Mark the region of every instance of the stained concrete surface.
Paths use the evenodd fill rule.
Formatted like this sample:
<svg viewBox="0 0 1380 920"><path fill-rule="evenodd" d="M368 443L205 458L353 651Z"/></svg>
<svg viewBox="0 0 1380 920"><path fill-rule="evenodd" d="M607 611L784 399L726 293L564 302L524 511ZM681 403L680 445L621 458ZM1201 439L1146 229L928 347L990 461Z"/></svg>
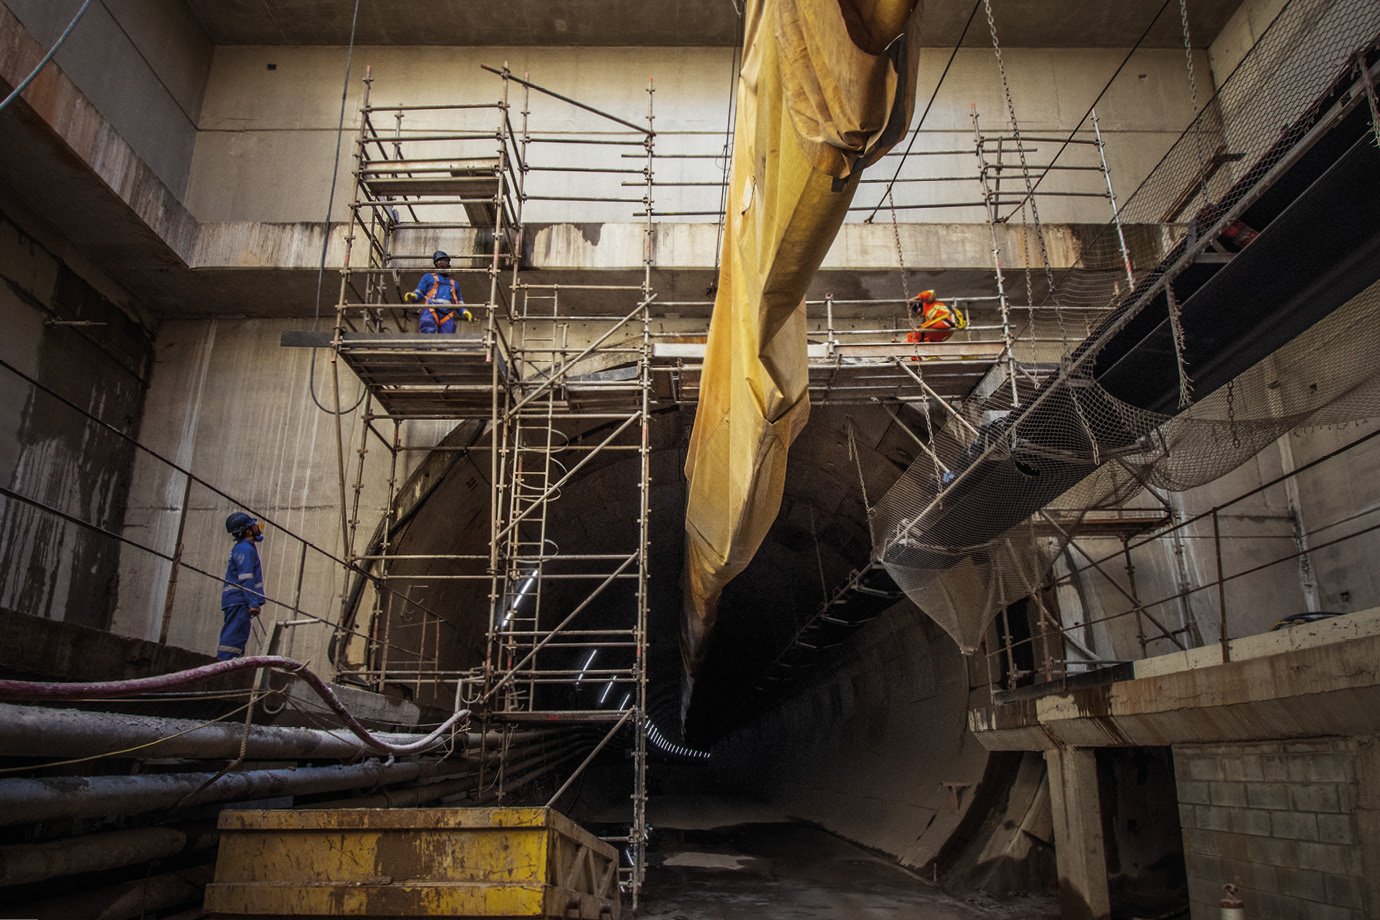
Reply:
<svg viewBox="0 0 1380 920"><path fill-rule="evenodd" d="M958 899L896 864L813 826L781 820L722 828L682 830L661 826L653 834L640 920L813 920L817 918L848 918L852 920L1042 920L1059 916L1053 900L1025 896L1005 901Z"/></svg>

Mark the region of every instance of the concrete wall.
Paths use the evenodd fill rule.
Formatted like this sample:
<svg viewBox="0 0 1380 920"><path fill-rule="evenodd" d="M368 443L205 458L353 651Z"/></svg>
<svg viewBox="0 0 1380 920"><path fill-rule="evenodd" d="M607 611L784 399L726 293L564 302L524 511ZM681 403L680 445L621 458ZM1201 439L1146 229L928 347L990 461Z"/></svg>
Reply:
<svg viewBox="0 0 1380 920"><path fill-rule="evenodd" d="M54 60L176 196L186 195L202 102L210 67L213 46L180 0L112 0L93 4ZM45 0L3 0L38 42L49 48L70 21L80 3Z"/></svg>
<svg viewBox="0 0 1380 920"><path fill-rule="evenodd" d="M1369 562L1380 549L1380 537L1368 531L1380 510L1380 493L1370 473L1380 461L1380 442L1372 439L1300 473L1295 479L1236 500L1289 470L1300 468L1374 432L1379 420L1294 430L1225 476L1206 485L1167 496L1181 521L1224 506L1218 515L1223 570L1231 577L1225 588L1228 634L1232 639L1268 630L1285 616L1315 610L1345 613L1380 605L1380 584ZM1219 641L1221 617L1216 586L1217 564L1212 518L1207 515L1180 530L1181 539L1161 538L1132 549L1136 595L1147 613L1143 621L1150 656L1172 651L1174 646L1160 635L1150 617L1176 630L1186 617L1192 629L1188 644ZM1105 561L1100 572L1090 567L1081 552L1070 556L1080 570L1076 585L1066 582L1058 594L1066 623L1093 623L1075 636L1105 658L1134 659L1142 657L1132 605L1126 594L1132 589L1119 539L1082 537L1077 544L1093 558ZM1070 569L1067 556L1055 570L1065 576ZM1299 559L1300 536L1310 549ZM1191 590L1184 599L1179 596L1183 584Z"/></svg>
<svg viewBox="0 0 1380 920"><path fill-rule="evenodd" d="M1357 751L1373 745L1373 739L1323 739L1302 742L1179 746L1175 750L1180 811L1194 920L1218 917L1223 883L1239 885L1247 916L1349 920L1374 916L1375 879L1367 876L1380 841L1364 835L1364 815L1357 816L1363 778L1357 771Z"/></svg>
<svg viewBox="0 0 1380 920"><path fill-rule="evenodd" d="M373 104L495 103L501 91L500 81L477 66L508 64L515 73L637 124L646 124L648 76L654 80L657 154L698 153L700 159L659 159L655 168L658 182L708 182L712 188L659 187L655 194L657 211L716 211L724 163L717 155L723 152L733 50L725 48L365 48L355 50L341 169L347 169L366 65L374 67ZM206 97L187 204L202 221L320 221L325 216L346 53L344 48L222 47L216 50ZM914 148L918 151L956 150L955 156L912 156L904 175L966 176L963 182L898 186L898 203L979 201L970 102L977 105L985 131L1002 131L1008 116L992 51L976 48L959 53ZM1099 107L1111 168L1123 196L1139 182L1190 118L1189 92L1182 53L1170 48L1138 51ZM1004 53L1017 112L1024 131L1066 133L1077 123L1126 53L1123 49L1011 49ZM623 131L621 127L535 93L530 98L530 125L535 132ZM532 164L586 163L640 169L639 148L557 146L549 142L533 145ZM526 219L533 222L626 220L642 206L532 202ZM1051 199L1040 213L1043 220L1105 223L1111 215L1106 202ZM492 132L497 116L488 109L463 115L409 115L403 130L445 124ZM982 221L981 208L898 211L901 222ZM924 49L917 95L928 100L947 58L947 49ZM639 177L584 177L581 192L641 198L641 189L620 186ZM1100 175L1067 173L1053 176L1044 187L1101 191ZM556 181L533 172L529 193L571 194L569 177ZM1072 147L1060 160L1073 166L1097 163L1089 148ZM859 206L878 203L881 186L867 186L858 195ZM340 216L350 197L344 182L334 212ZM523 100L513 97L511 118L520 126ZM377 129L393 131L392 118L381 113ZM1052 156L1056 144L1039 144L1040 156ZM884 179L894 171L890 161L874 173ZM666 219L711 221L713 216L671 217Z"/></svg>
<svg viewBox="0 0 1380 920"><path fill-rule="evenodd" d="M895 856L904 864L919 868L931 862L967 813L989 757L968 734L964 716L969 685L966 665L950 641L926 624L910 604L901 603L859 633L842 650L839 667L827 669L769 715L716 744L711 765L723 781L765 797L795 817L814 822L838 834ZM958 784L958 808L945 783Z"/></svg>
<svg viewBox="0 0 1380 920"><path fill-rule="evenodd" d="M94 528L119 531L133 459L133 447L113 431L32 386L8 369L0 369L0 484L39 503L38 507L9 497L0 499L0 605L28 614L102 628L109 626L118 586L118 543ZM139 428L153 337L128 299L0 187L0 310L6 330L0 348L2 359L116 430L132 434ZM58 515L63 513L94 526L86 527Z"/></svg>
<svg viewBox="0 0 1380 920"><path fill-rule="evenodd" d="M223 524L226 515L240 506L266 518L267 539L260 547L271 604L251 641L250 651L262 651L266 631L275 619L293 619L290 608L299 591L300 535L318 547L306 550L299 606L307 615L336 620L344 571L326 555L341 556L341 497L333 415L314 406L309 390L311 350L279 348L280 332L304 327L302 321L213 321L164 323L156 340L141 442L206 482L186 492L186 477L146 454L135 462L123 535L173 556L180 522L183 528L182 562L211 574L179 572L169 619L163 623L171 563L130 547L120 555L121 591L112 629L124 634L200 650L214 649L221 622L219 598L229 543ZM386 504L387 453L375 439L368 446L359 517L360 540L367 540ZM324 668L325 627L299 626L294 651ZM345 419L347 480L354 484L361 407ZM329 360L323 355L316 367L316 396L324 406L334 407ZM435 444L449 427L444 423L412 423L408 443ZM359 394L358 383L346 369L342 373L342 402L349 409ZM403 454L401 476L424 454Z"/></svg>

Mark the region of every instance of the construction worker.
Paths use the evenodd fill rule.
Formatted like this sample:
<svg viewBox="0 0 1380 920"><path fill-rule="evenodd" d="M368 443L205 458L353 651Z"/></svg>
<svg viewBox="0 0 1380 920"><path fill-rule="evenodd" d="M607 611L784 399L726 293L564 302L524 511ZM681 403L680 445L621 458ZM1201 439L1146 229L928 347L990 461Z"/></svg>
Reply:
<svg viewBox="0 0 1380 920"><path fill-rule="evenodd" d="M915 326L907 336L907 342L914 344L943 342L950 338L954 330L967 327L966 317L960 310L936 299L934 290L925 290L911 298L908 305Z"/></svg>
<svg viewBox="0 0 1380 920"><path fill-rule="evenodd" d="M422 333L455 333L457 319L474 320L473 314L465 307L456 282L450 274L450 258L446 252L438 250L432 255L435 271L424 274L415 290L406 294L403 299L409 303L421 302L427 306L421 312L418 330Z"/></svg>
<svg viewBox="0 0 1380 920"><path fill-rule="evenodd" d="M257 519L242 511L235 511L226 518L225 528L235 542L229 556L222 594L222 607L224 622L216 657L222 661L238 658L244 655L253 619L258 617L266 600L262 569L256 543L263 541L263 531Z"/></svg>

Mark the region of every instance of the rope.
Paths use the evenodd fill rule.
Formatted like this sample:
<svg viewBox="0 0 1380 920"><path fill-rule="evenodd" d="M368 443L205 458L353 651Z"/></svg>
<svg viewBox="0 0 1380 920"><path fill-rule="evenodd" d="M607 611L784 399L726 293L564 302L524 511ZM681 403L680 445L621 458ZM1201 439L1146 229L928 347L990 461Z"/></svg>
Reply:
<svg viewBox="0 0 1380 920"><path fill-rule="evenodd" d="M1184 334L1181 317L1180 304L1172 284L1166 286L1165 291L1173 339L1179 386L1178 404L1181 409L1190 405L1192 401L1192 383L1186 366Z"/></svg>
<svg viewBox="0 0 1380 920"><path fill-rule="evenodd" d="M34 68L0 103L0 112L4 111L13 101L21 95L43 69L52 59L71 34L78 23L91 5L92 0L85 0L72 19L53 45Z"/></svg>

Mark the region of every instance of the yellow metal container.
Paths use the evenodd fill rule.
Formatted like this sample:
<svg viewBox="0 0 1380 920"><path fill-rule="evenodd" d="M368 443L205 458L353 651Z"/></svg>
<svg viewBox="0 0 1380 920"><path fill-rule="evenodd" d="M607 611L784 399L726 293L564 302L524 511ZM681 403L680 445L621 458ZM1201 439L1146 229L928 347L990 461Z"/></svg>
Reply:
<svg viewBox="0 0 1380 920"><path fill-rule="evenodd" d="M617 851L555 811L545 808L437 808L429 809L352 809L223 812L215 881L206 889L205 908L213 918L274 917L580 918L584 920L617 920L620 912Z"/></svg>

